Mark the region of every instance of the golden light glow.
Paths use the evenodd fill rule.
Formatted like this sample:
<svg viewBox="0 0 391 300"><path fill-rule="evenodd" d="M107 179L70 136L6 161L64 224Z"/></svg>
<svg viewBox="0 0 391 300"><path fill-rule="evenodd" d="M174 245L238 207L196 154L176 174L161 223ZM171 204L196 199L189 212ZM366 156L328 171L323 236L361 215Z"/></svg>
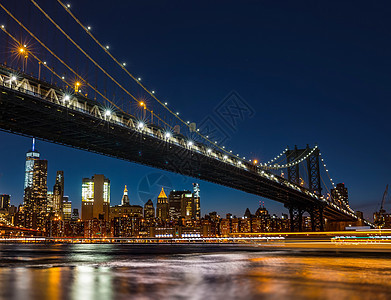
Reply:
<svg viewBox="0 0 391 300"><path fill-rule="evenodd" d="M255 160L253 161L255 165L256 164L258 163L258 160Z"/></svg>

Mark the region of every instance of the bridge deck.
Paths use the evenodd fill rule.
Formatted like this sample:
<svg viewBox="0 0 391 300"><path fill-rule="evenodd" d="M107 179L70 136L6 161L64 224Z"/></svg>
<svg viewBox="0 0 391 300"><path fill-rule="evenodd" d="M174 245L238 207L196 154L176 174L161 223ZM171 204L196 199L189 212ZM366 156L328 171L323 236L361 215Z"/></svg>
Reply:
<svg viewBox="0 0 391 300"><path fill-rule="evenodd" d="M356 220L355 214L337 207L314 195L304 188L293 185L286 180L265 171L261 171L255 166L249 163L241 167L207 154L156 136L145 130L140 130L123 124L102 119L99 115L94 115L82 109L67 106L52 97L45 99L40 95L28 90L8 84L3 80L0 84L0 129L5 131L27 136L37 137L43 140L109 156L197 178L274 200L289 205L324 205L324 216L329 219L340 220ZM55 89L60 93L59 89L46 83L38 82L47 89ZM93 100L83 99L87 103L97 105Z"/></svg>

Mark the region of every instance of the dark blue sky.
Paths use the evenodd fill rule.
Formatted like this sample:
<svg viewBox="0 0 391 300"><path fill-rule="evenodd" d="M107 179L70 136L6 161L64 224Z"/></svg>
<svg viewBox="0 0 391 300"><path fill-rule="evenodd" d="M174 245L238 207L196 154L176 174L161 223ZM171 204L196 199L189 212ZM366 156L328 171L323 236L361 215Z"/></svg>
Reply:
<svg viewBox="0 0 391 300"><path fill-rule="evenodd" d="M255 113L252 117L247 116L232 129L221 125L228 133L229 139L224 144L243 156L267 161L287 146L312 144L318 143L331 175L336 182L344 182L349 189L351 207L364 211L367 217L378 208L385 185L390 182L390 126L389 122L391 87L390 82L391 54L391 3L387 1L238 1L86 1L71 1L73 12L87 25L92 25L95 36L104 43L109 43L113 54L121 60L125 60L130 71L139 77L165 101L185 118L197 122L207 117L214 117L215 109L232 90L236 91ZM175 189L190 188L194 180L126 162L38 141L37 147L43 157L49 161L49 189L53 186L56 170L65 170L65 190L77 208L81 204L81 179L97 173L105 174L112 182L112 204L119 204L125 183L129 186L131 202L138 204L138 184L146 176L152 173L167 174ZM0 132L0 193L11 193L13 205L22 202L23 195L24 157L30 146L30 139ZM252 212L258 207L258 197L200 181L202 200L202 214L215 210L224 215L227 211L241 216L247 206ZM47 40L57 43L54 47L63 47L57 40L58 32L43 29L43 16L25 0L22 12L19 1L6 0L1 2L17 15L25 18ZM58 3L38 2L68 29L72 29L72 22ZM286 211L280 204L264 199L267 207L274 213ZM28 38L26 34L10 23L9 27L21 38ZM79 40L88 39L80 30L76 35ZM6 14L1 10L0 19L8 23ZM7 57L5 50L1 49L2 56ZM126 81L119 70L119 77Z"/></svg>

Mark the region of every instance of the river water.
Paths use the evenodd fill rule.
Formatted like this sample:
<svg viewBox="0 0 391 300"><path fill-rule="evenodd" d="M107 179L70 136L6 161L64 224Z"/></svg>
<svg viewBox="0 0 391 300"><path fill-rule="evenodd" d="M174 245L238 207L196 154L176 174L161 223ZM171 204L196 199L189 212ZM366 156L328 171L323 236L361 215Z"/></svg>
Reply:
<svg viewBox="0 0 391 300"><path fill-rule="evenodd" d="M52 299L95 299L279 299L391 299L391 255L384 253L348 253L289 250L272 250L254 246L230 245L130 245L114 244L26 245L0 245L0 299Z"/></svg>

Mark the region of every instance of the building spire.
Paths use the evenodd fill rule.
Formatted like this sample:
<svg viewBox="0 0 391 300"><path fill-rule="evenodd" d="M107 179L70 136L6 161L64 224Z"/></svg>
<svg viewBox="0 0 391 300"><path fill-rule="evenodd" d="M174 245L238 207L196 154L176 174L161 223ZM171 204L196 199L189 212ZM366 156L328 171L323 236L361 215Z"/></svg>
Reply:
<svg viewBox="0 0 391 300"><path fill-rule="evenodd" d="M128 192L126 184L124 190L124 195L128 195Z"/></svg>
<svg viewBox="0 0 391 300"><path fill-rule="evenodd" d="M36 151L35 150L35 138L33 138L32 141L32 152Z"/></svg>
<svg viewBox="0 0 391 300"><path fill-rule="evenodd" d="M125 185L124 191L122 199L121 204L126 206L130 205L130 199L129 201L127 186Z"/></svg>
<svg viewBox="0 0 391 300"><path fill-rule="evenodd" d="M167 198L167 197L164 191L163 186L161 190L161 191L158 197L159 198Z"/></svg>

